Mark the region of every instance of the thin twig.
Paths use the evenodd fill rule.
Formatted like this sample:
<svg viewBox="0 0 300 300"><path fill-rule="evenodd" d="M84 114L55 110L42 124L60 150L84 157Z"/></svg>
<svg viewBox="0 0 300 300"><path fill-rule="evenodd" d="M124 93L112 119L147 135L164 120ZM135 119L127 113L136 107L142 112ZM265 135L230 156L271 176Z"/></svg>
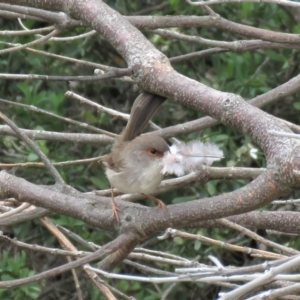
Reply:
<svg viewBox="0 0 300 300"><path fill-rule="evenodd" d="M50 254L56 255L67 256L71 256L76 258L78 257L82 257L86 256L90 254L89 252L79 251L72 251L64 250L56 248L50 248L38 245L33 245L29 244L19 241L15 238L13 239L5 235L4 236L2 232L0 232L0 239L1 241L9 243L21 249L24 249L28 251L33 251Z"/></svg>
<svg viewBox="0 0 300 300"><path fill-rule="evenodd" d="M25 141L28 146L38 155L45 165L48 170L55 180L56 184L65 185L64 181L58 172L53 166L50 161L47 157L23 132L17 127L15 123L14 123L2 113L0 111L0 118L13 129L20 138Z"/></svg>
<svg viewBox="0 0 300 300"><path fill-rule="evenodd" d="M43 140L54 141L69 142L74 143L75 140L77 144L78 143L96 143L100 145L103 144L110 144L114 142L114 138L106 135L100 134L79 133L57 132L53 132L41 130L33 130L23 129L19 128L23 133L31 139L36 140ZM0 133L13 136L17 136L15 132L8 126L4 125L0 125ZM80 123L83 124L85 123Z"/></svg>
<svg viewBox="0 0 300 300"><path fill-rule="evenodd" d="M81 59L77 59L70 57L56 54L28 47L25 50L30 52L39 54L45 56L51 57L53 58L78 64L93 68L97 68L103 70L103 71L107 71L116 69L120 69L101 64L83 60ZM19 44L4 42L0 42L2 44L10 46L16 46ZM130 79L131 83L132 81L128 76L128 82Z"/></svg>
<svg viewBox="0 0 300 300"><path fill-rule="evenodd" d="M37 107L33 105L29 105L21 103L19 103L4 99L0 98L0 102L15 106L21 107L30 111L31 111L53 117L53 118L61 120L65 122L79 126L81 128L87 129L101 134L105 134L112 137L116 136L110 132L98 128L90 125L86 123L81 122L68 118L58 115Z"/></svg>
<svg viewBox="0 0 300 300"><path fill-rule="evenodd" d="M0 50L0 55L3 54L21 50L34 45L39 44L46 41L50 39L54 36L60 33L60 30L56 29L55 29L47 35L41 38L35 40L31 42L21 45L6 49L2 50Z"/></svg>
<svg viewBox="0 0 300 300"><path fill-rule="evenodd" d="M256 240L258 242L270 247L272 247L281 251L286 255L296 255L300 253L299 251L293 249L279 244L266 239L262 237L250 230L240 225L225 219L217 219L216 222L226 227L228 227L236 230L246 235L252 239Z"/></svg>
<svg viewBox="0 0 300 300"><path fill-rule="evenodd" d="M0 219L6 218L18 213L26 209L32 205L28 203L22 203L20 206L12 210L2 214L0 214Z"/></svg>
<svg viewBox="0 0 300 300"><path fill-rule="evenodd" d="M96 157L85 159L69 161L59 162L53 162L52 165L56 167L68 166L73 165L84 164L88 164L100 161L103 156L100 156ZM42 162L29 162L25 163L0 163L0 168L4 168L23 167L45 167L45 164Z"/></svg>
<svg viewBox="0 0 300 300"><path fill-rule="evenodd" d="M86 76L53 76L49 75L33 74L11 74L1 73L0 75L0 79L4 79L25 80L36 80L36 79L48 81L78 81L82 82L91 81L97 81L105 79L112 79L130 75L131 71L128 69L113 69L115 70L110 70L107 72L103 74ZM0 53L1 55L1 50Z"/></svg>
<svg viewBox="0 0 300 300"><path fill-rule="evenodd" d="M254 290L259 286L266 284L271 281L276 277L280 277L278 275L286 272L293 269L299 268L300 264L300 255L298 255L291 259L291 260L271 269L264 274L261 275L251 281L236 289L235 290L225 294L221 299L224 300L238 299L247 293L252 291L253 290Z"/></svg>
<svg viewBox="0 0 300 300"><path fill-rule="evenodd" d="M170 229L167 229L164 235L157 238L160 239L165 239L171 236L173 238L177 236L179 236L186 239L198 240L218 246L222 248L234 251L236 251L244 253L248 255L256 254L263 255L265 258L272 259L284 258L285 256L267 251L266 251L255 249L248 247L243 247L230 244L229 243L217 240L200 235L191 234L181 231L169 228Z"/></svg>
<svg viewBox="0 0 300 300"><path fill-rule="evenodd" d="M54 226L48 218L44 217L40 218L40 222L57 238L62 247L70 251L77 251L77 250L67 238ZM71 271L75 285L78 300L83 300L83 297L79 281L78 276L75 269L72 269ZM68 255L66 258L68 262L72 261L70 257Z"/></svg>
<svg viewBox="0 0 300 300"><path fill-rule="evenodd" d="M110 289L97 275L94 271L86 267L89 265L85 265L84 269L86 273L92 281L99 289L102 293L105 298L105 299L110 300L117 300L117 299L110 290ZM124 295L123 293L122 295ZM128 296L127 298L129 298Z"/></svg>
<svg viewBox="0 0 300 300"><path fill-rule="evenodd" d="M55 29L55 26L51 25L51 26L36 29L24 30L6 30L0 31L0 36L7 36L11 37L14 36L18 36L31 35L44 32L47 32ZM17 46L16 44L13 46Z"/></svg>

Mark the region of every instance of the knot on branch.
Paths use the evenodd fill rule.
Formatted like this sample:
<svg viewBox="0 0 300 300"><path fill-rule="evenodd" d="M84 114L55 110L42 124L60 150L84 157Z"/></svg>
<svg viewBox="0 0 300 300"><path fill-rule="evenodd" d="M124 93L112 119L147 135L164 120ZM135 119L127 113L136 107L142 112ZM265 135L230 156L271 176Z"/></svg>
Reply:
<svg viewBox="0 0 300 300"><path fill-rule="evenodd" d="M133 60L133 64L131 68L132 73L132 77L135 78L137 78L139 75L139 73L141 69L142 64L140 58L136 57Z"/></svg>
<svg viewBox="0 0 300 300"><path fill-rule="evenodd" d="M148 237L147 236L143 229L140 225L140 218L139 213L140 212L136 211L136 208L132 210L132 208L127 208L125 213L121 215L121 217L119 225L119 232L123 234L131 234L136 239L134 240L141 241Z"/></svg>
<svg viewBox="0 0 300 300"><path fill-rule="evenodd" d="M300 185L300 143L294 140L287 139L286 143L282 140L280 145L275 155L272 159L268 161L268 168L271 169L275 177L277 184L291 188L298 188Z"/></svg>
<svg viewBox="0 0 300 300"><path fill-rule="evenodd" d="M227 93L223 100L222 101L223 107L227 110L234 107L242 101L244 102L243 98L237 95L233 94Z"/></svg>
<svg viewBox="0 0 300 300"><path fill-rule="evenodd" d="M59 15L58 21L56 23L56 27L60 29L61 30L65 30L74 27L74 20L69 17L66 13L62 12L58 12L58 17Z"/></svg>
<svg viewBox="0 0 300 300"><path fill-rule="evenodd" d="M141 58L137 56L132 60L130 66L132 73L132 78L147 87L146 90L149 90L149 85L153 85L153 82L157 82L157 79L162 79L170 77L171 79L171 72L174 71L169 61L165 55L161 53L157 54L158 53L151 53L145 57L141 61Z"/></svg>

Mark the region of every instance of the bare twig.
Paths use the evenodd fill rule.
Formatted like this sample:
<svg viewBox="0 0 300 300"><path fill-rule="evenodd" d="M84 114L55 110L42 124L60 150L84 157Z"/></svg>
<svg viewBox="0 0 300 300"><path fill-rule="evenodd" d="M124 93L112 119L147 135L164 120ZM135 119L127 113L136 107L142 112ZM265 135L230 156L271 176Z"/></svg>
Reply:
<svg viewBox="0 0 300 300"><path fill-rule="evenodd" d="M174 31L165 29L158 29L154 30L151 30L152 33L169 38L190 42L197 43L208 46L222 48L220 49L230 50L236 52L242 52L252 50L252 51L260 48L264 49L281 48L289 48L293 49L295 48L299 48L300 46L292 44L286 43L281 43L271 42L259 40L240 40L231 42L223 41L219 41L202 38L198 36L191 36Z"/></svg>
<svg viewBox="0 0 300 300"><path fill-rule="evenodd" d="M60 33L60 30L56 29L55 29L47 35L41 38L35 40L26 44L21 45L13 47L8 49L0 50L0 55L3 54L21 50L34 45L39 44L48 40Z"/></svg>
<svg viewBox="0 0 300 300"><path fill-rule="evenodd" d="M31 35L39 33L51 31L55 29L55 27L53 26L47 26L49 27L37 28L39 29L21 30L16 30L12 31L10 30L6 30L0 31L0 36L10 36L8 37L14 36L18 36ZM12 46L17 46L16 44Z"/></svg>
<svg viewBox="0 0 300 300"><path fill-rule="evenodd" d="M0 118L13 129L20 138L25 141L30 148L38 155L45 165L55 180L57 184L64 185L64 181L58 172L53 166L47 157L20 129L8 118L2 113L0 111Z"/></svg>
<svg viewBox="0 0 300 300"><path fill-rule="evenodd" d="M19 241L15 238L13 239L5 235L4 236L2 232L0 232L0 240L11 244L22 249L24 249L28 251L35 251L49 254L65 256L71 256L76 258L79 257L83 257L90 254L90 253L82 251L72 251L64 250L56 248L50 248L38 245L33 245L29 244Z"/></svg>
<svg viewBox="0 0 300 300"><path fill-rule="evenodd" d="M250 230L242 226L225 219L220 219L216 222L222 225L236 230L261 243L267 246L272 247L279 250L286 255L294 255L299 254L299 251L293 249L279 244L266 239L262 237Z"/></svg>
<svg viewBox="0 0 300 300"><path fill-rule="evenodd" d="M107 300L117 300L117 298L113 295L111 291L110 292L111 287L109 287L99 278L95 272L87 267L89 265L85 265L84 269L86 273L92 281L99 289ZM123 293L120 294L124 295ZM115 289L114 289L115 291L117 290ZM127 299L129 298L128 296Z"/></svg>
<svg viewBox="0 0 300 300"><path fill-rule="evenodd" d="M26 209L31 206L31 204L25 203L22 204L18 207L12 210L2 214L0 214L0 219L3 219L19 213L20 212Z"/></svg>
<svg viewBox="0 0 300 300"><path fill-rule="evenodd" d="M75 20L71 18L66 14L62 12L53 12L42 9L26 6L12 5L4 3L0 3L0 9L2 10L6 10L8 11L26 15L32 17L37 18L40 20L46 21L50 23L53 23L62 30L67 28L71 28L84 25L81 21Z"/></svg>
<svg viewBox="0 0 300 300"><path fill-rule="evenodd" d="M67 238L54 226L48 218L44 217L40 218L40 222L57 238L59 242L65 249L73 251L77 251L77 250ZM79 280L75 269L72 269L71 272L75 283L75 287L77 292L77 296L78 300L83 300L83 297L79 282ZM68 262L71 262L71 259L68 255L66 258Z"/></svg>
<svg viewBox="0 0 300 300"><path fill-rule="evenodd" d="M224 300L238 299L247 293L250 292L258 287L271 281L278 275L294 269L299 268L300 264L300 255L298 255L291 259L291 260L271 269L264 274L261 275L251 281L236 289L232 291L225 294L221 299Z"/></svg>
<svg viewBox="0 0 300 300"><path fill-rule="evenodd" d="M97 81L105 79L112 79L130 75L131 71L128 69L119 69L115 68L115 69L109 71L103 74L98 75L86 76L55 76L36 74L31 74L27 75L21 74L9 74L1 73L0 75L0 79L29 80L36 80L36 79L48 81L84 81L82 82L89 81ZM14 49L17 47L13 48ZM0 53L1 55L1 50Z"/></svg>
<svg viewBox="0 0 300 300"><path fill-rule="evenodd" d="M93 157L93 158L77 160L60 162L52 163L52 165L56 167L61 166L59 167L66 166L82 164L89 164L94 162L98 162L103 156L98 156L100 157ZM0 162L0 167L3 168L23 167L45 167L45 164L41 162L29 162L25 163L11 163L4 164L6 163L1 164Z"/></svg>
<svg viewBox="0 0 300 300"><path fill-rule="evenodd" d="M36 140L43 140L54 141L69 142L74 143L75 140L77 144L78 143L87 143L106 144L104 145L110 144L114 141L113 137L101 134L78 133L58 132L53 132L41 130L36 130L20 129L23 133L31 139ZM4 134L14 136L18 135L8 126L4 125L0 125L0 134ZM85 123L81 123L83 128Z"/></svg>
<svg viewBox="0 0 300 300"><path fill-rule="evenodd" d="M188 239L198 240L209 243L213 245L216 245L222 248L229 249L227 250L237 251L248 254L248 255L257 254L261 255L266 258L271 259L275 259L284 258L285 256L270 252L251 248L249 247L244 247L233 245L225 242L202 236L204 235L199 235L191 234L177 230L176 230L169 228L163 236L158 237L158 239L165 239L171 236L172 237L180 236L180 237Z"/></svg>
<svg viewBox="0 0 300 300"><path fill-rule="evenodd" d="M21 107L30 111L47 115L65 122L79 126L81 128L87 129L98 133L105 134L108 136L115 137L115 134L112 134L112 133L95 127L86 123L81 122L68 118L58 115L37 107L33 105L29 105L21 103L19 103L3 99L0 98L0 102L15 106Z"/></svg>

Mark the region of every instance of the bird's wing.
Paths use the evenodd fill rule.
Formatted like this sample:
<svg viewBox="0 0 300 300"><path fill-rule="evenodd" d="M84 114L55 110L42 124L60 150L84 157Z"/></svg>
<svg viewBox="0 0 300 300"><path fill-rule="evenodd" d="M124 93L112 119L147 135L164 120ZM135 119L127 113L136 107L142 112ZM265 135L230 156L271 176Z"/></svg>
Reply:
<svg viewBox="0 0 300 300"><path fill-rule="evenodd" d="M128 122L121 136L121 142L132 141L135 137L139 136L147 125L149 121L158 109L164 102L166 98L157 95L145 93L141 93L136 99L132 107L130 117Z"/></svg>

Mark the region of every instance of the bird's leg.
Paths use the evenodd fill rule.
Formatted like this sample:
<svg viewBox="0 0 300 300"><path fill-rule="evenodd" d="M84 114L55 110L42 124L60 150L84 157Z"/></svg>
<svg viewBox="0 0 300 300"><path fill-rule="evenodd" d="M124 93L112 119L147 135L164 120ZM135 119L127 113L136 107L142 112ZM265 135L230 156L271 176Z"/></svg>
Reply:
<svg viewBox="0 0 300 300"><path fill-rule="evenodd" d="M120 219L118 213L120 210L117 205L115 200L114 197L113 187L111 185L111 201L113 213L112 211L112 217L116 219L119 223Z"/></svg>
<svg viewBox="0 0 300 300"><path fill-rule="evenodd" d="M158 204L157 206L158 208L162 208L166 210L167 208L167 206L159 199L153 196L148 194L142 193L141 195L157 203Z"/></svg>

